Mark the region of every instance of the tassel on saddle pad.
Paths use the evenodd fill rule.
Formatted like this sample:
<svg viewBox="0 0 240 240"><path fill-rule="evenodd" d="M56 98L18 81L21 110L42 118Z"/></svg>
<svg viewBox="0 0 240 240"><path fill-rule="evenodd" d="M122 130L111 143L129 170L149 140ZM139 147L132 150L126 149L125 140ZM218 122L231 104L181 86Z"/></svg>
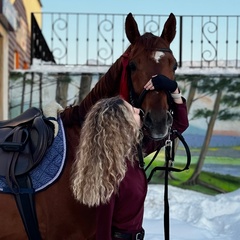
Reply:
<svg viewBox="0 0 240 240"><path fill-rule="evenodd" d="M15 177L27 173L41 161L47 149L52 143L54 136L54 125L47 119L43 115L41 110L33 107L28 109L24 113L17 117L13 119L0 122L0 175L6 177L9 186L13 192L18 191L18 184Z"/></svg>

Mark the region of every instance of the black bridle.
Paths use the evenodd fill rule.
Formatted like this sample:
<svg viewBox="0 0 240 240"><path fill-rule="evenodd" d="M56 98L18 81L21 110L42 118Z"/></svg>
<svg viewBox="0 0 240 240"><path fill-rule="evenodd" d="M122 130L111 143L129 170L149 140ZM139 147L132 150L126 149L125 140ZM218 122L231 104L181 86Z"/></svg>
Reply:
<svg viewBox="0 0 240 240"><path fill-rule="evenodd" d="M128 84L129 94L129 99L132 106L136 107L141 109L141 112L140 117L143 119L144 112L141 107L144 99L146 95L149 91L157 91L155 90L149 90L143 89L139 96L136 93L133 87L132 79L131 76L131 72L136 70L136 66L133 62L129 62L124 66L126 66L127 84ZM171 141L170 139L170 135L176 135L178 138L182 143L185 148L186 153L187 157L187 162L184 168L182 169L178 169L171 166L167 166L167 170L169 171L180 172L189 169L189 168L191 161L191 154L188 146L186 142L181 133L180 133L176 130L170 128L168 132L169 132L168 138L167 142ZM173 99L171 96L170 92L164 90L167 96L167 99L169 107L169 111L172 115L173 113ZM166 170L166 167L155 167L152 171L148 179L148 181L150 181L155 171L160 170ZM156 152L153 158L145 169L145 171L146 171L155 159L161 149L161 147L159 147ZM157 51L168 52L172 54L172 53L171 49L167 48L156 48L153 50ZM140 157L140 164L142 168L144 168L143 155L139 153ZM174 160L174 148L175 147L171 148L172 153L167 153L172 159L173 162ZM128 54L123 55L127 58L128 58ZM139 146L139 152L140 152L141 146Z"/></svg>
<svg viewBox="0 0 240 240"><path fill-rule="evenodd" d="M148 90L144 89L139 96L136 93L133 87L133 85L131 77L131 71L135 70L136 66L132 63L130 62L127 66L127 80L129 91L129 95L130 103L135 107L140 108L140 116L143 121L144 116L144 112L141 107L144 99L146 95L149 91L156 91L154 90ZM189 148L184 138L181 133L180 133L176 130L169 128L168 131L169 132L168 137L168 142L172 140L170 140L170 135L174 135L178 137L178 138L182 143L185 148L186 153L187 157L187 161L185 167L182 169L175 168L171 166L167 166L167 170L169 171L180 172L189 169L189 168L191 161L191 156ZM169 111L172 115L173 113L173 100L169 91L165 91L167 98L169 107ZM140 167L144 169L144 161L143 159L141 146L139 146L139 151L138 149L139 155ZM149 183L154 173L158 170L166 170L166 167L155 167L151 172L148 178ZM159 147L156 152L153 158L145 169L145 171L148 169L155 159L161 149L161 147ZM174 161L174 148L175 147L171 148L172 153L166 153L173 159L170 161ZM169 51L171 51L170 48Z"/></svg>

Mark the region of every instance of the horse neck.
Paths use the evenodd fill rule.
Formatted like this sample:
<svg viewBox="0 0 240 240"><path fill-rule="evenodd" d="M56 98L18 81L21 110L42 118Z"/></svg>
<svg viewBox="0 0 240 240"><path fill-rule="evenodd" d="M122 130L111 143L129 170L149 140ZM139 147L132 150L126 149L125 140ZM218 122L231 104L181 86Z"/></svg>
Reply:
<svg viewBox="0 0 240 240"><path fill-rule="evenodd" d="M61 116L65 125L75 125L73 124L81 125L84 119L86 114L95 103L100 99L115 96L119 94L120 88L121 75L122 71L121 56L109 69L106 73L106 74L102 76L95 86L82 101L78 106L71 107L65 109Z"/></svg>
<svg viewBox="0 0 240 240"><path fill-rule="evenodd" d="M119 93L119 89L121 77L121 70L122 72L121 63L121 58L119 58L109 69L106 73L106 74L101 77L94 87L80 104L79 107L84 107L84 108L87 113L89 109L99 100L103 98L105 98L115 96Z"/></svg>

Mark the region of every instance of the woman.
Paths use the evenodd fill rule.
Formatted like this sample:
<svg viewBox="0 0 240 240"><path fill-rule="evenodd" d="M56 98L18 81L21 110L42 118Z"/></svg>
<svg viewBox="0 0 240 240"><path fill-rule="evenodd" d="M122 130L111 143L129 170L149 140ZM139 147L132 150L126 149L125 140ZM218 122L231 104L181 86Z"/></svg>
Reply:
<svg viewBox="0 0 240 240"><path fill-rule="evenodd" d="M135 108L119 97L110 98L103 99L96 103L88 113L81 132L81 140L78 153L77 151L72 181L72 187L75 198L82 203L96 208L97 216L97 224L96 239L106 240L115 239L126 239L133 236L138 239L143 239L144 232L142 228L144 202L147 191L147 182L144 170L139 167L137 148L141 141L142 137L141 130L140 109Z"/></svg>
<svg viewBox="0 0 240 240"><path fill-rule="evenodd" d="M165 144L165 139L159 141L155 141L146 137L142 139L142 135L139 130L141 126L140 117L141 110L132 107L130 104L118 97L113 98L100 100L89 112L83 125L81 136L82 140L78 149L82 149L77 154L77 160L75 163L72 181L72 189L77 200L87 205L91 208L95 208L97 214L96 225L96 234L95 239L105 240L118 239L143 239L144 235L144 231L142 227L144 202L147 191L147 181L144 170L139 167L139 158L137 152L137 147L142 140L144 157ZM174 111L172 128L178 130L181 134L188 126L188 120L187 115L186 102L179 91L177 83L164 78L160 75L156 75L144 86L146 90L164 89L170 92L173 99L173 111Z"/></svg>

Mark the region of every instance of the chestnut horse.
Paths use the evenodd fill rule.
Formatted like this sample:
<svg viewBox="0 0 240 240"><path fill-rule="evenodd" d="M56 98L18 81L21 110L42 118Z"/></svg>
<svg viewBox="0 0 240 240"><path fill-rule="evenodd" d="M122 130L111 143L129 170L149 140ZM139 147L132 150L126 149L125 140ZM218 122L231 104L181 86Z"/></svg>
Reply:
<svg viewBox="0 0 240 240"><path fill-rule="evenodd" d="M172 121L171 116L168 111L168 107L167 94L163 91L153 91L143 92L144 85L154 74L161 74L173 80L176 65L176 61L170 49L170 44L175 37L176 29L176 20L174 15L170 14L164 25L161 36L156 36L151 33L147 33L140 35L137 23L130 12L127 16L125 24L126 35L130 43L131 43L125 52L109 69L106 74L102 77L80 105L72 107L68 107L61 112L61 117L66 135L67 149L65 164L62 172L59 178L47 188L40 191L35 194L35 202L39 228L42 239L55 240L59 240L63 239L70 240L94 239L95 225L95 212L94 208L89 208L78 203L74 198L71 192L70 185L70 177L72 164L74 160L74 156L79 140L79 135L81 128L81 124L84 119L85 115L92 105L99 99L112 96L121 95L127 100L133 104L142 108L145 114L144 119L144 133L155 139L161 139L165 136ZM0 239L22 239L27 239L27 235L14 199L12 195L8 194L0 193Z"/></svg>

